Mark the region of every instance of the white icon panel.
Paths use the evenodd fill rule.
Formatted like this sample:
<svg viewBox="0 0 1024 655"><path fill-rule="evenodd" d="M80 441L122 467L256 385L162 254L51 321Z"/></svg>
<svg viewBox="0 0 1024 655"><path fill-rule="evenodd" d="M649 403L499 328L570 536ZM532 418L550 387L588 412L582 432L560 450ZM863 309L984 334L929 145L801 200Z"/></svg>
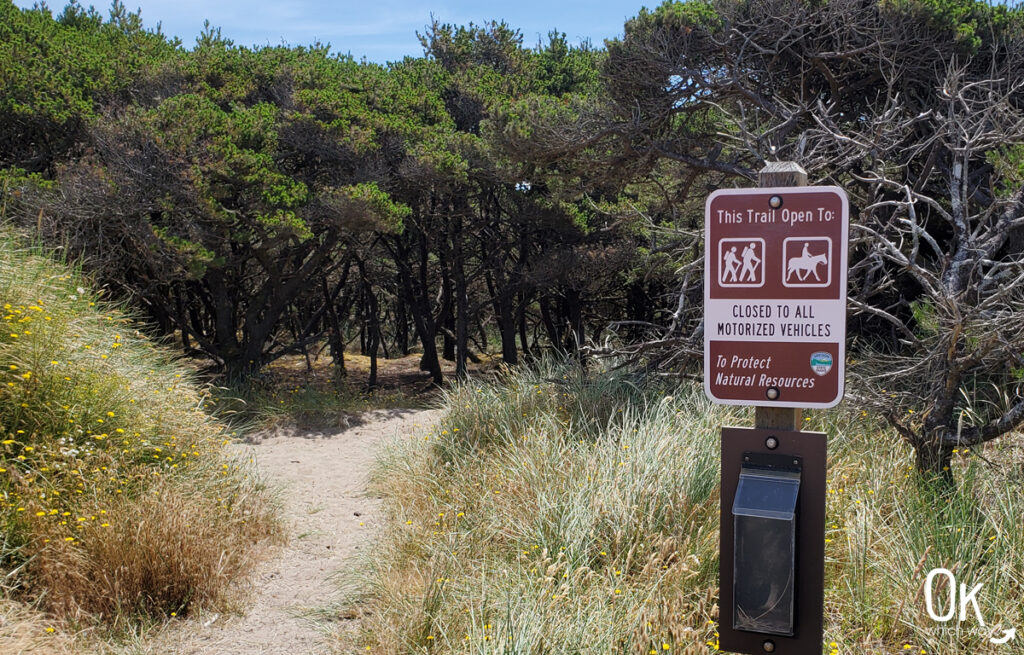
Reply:
<svg viewBox="0 0 1024 655"><path fill-rule="evenodd" d="M762 287L765 283L764 267L765 249L765 243L763 238L724 238L719 240L719 285L723 287L736 288L751 288Z"/></svg>
<svg viewBox="0 0 1024 655"><path fill-rule="evenodd" d="M832 241L831 237L791 237L783 240L783 252L782 283L785 287L798 288L815 288L828 287L831 283Z"/></svg>

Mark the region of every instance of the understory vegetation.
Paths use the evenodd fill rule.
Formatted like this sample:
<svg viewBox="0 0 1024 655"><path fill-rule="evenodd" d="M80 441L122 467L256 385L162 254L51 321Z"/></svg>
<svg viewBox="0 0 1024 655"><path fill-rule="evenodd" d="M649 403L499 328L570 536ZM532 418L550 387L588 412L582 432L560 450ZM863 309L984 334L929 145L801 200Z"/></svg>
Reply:
<svg viewBox="0 0 1024 655"><path fill-rule="evenodd" d="M231 432L207 411L211 398L165 350L138 332L122 309L103 300L81 274L6 233L0 237L0 603L0 652L18 652L34 643L44 652L59 652L67 635L84 629L129 630L153 620L186 615L197 606L226 607L232 604L238 581L267 545L282 535L275 502L255 476L251 465L227 453Z"/></svg>
<svg viewBox="0 0 1024 655"><path fill-rule="evenodd" d="M448 393L443 423L430 433L411 436L384 456L376 473L376 488L385 495L391 523L368 562L362 583L365 627L351 648L381 653L706 653L716 651L719 473L719 427L750 422L742 410L712 406L697 387L658 390L619 374L581 374L578 368L548 367L513 372L494 382L469 382ZM829 435L826 542L826 653L1023 653L1018 641L995 648L987 640L1020 623L1024 601L1021 450L1019 438L955 453L959 484L953 489L925 481L914 471L912 449L893 440L878 423L858 412L814 412L804 423ZM926 616L923 598L924 577L936 566L948 568L969 585L985 584L978 600L987 623L937 624Z"/></svg>

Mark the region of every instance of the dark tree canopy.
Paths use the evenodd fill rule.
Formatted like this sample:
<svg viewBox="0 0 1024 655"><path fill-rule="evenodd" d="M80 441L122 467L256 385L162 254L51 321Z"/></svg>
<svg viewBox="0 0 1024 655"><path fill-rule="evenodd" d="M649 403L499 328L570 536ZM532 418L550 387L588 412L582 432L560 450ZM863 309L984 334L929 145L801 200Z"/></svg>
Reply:
<svg viewBox="0 0 1024 655"><path fill-rule="evenodd" d="M1018 280L1024 266L1020 245L1024 216L1020 167L1024 120L1024 34L1021 11L974 2L832 2L723 0L716 2L665 3L654 11L643 11L627 24L624 39L609 44L604 73L611 101L601 143L609 144L613 166L619 159L648 162L653 177L661 159L681 163L692 180L714 185L740 183L769 160L793 160L807 168L812 178L846 187L854 202L851 302L857 349L871 366L861 370L858 400L882 411L917 450L920 469L943 471L953 450L990 440L1018 426L1024 417L1018 364L1023 343L1016 327L1023 301Z"/></svg>
<svg viewBox="0 0 1024 655"><path fill-rule="evenodd" d="M509 365L550 353L615 352L644 374L700 375L693 358L701 331L702 201L715 187L752 185L765 162L795 160L817 181L844 186L853 200L850 323L859 401L882 413L918 451L920 469L942 472L953 449L995 439L1024 421L1021 319L1024 266L1024 33L1021 10L968 0L694 0L641 9L605 47L572 44L556 29L534 45L503 21L461 26L433 22L419 35L425 54L382 66L331 54L327 46L244 48L208 25L189 51L114 3L107 18L73 3L54 18L46 9L21 10L0 1L0 172L6 213L84 262L99 281L143 307L154 328L229 376L247 376L284 354L329 351L341 378L349 347L371 356L370 387L376 385L376 359L419 352L426 377L441 384L445 358L465 377L469 362L492 349Z"/></svg>

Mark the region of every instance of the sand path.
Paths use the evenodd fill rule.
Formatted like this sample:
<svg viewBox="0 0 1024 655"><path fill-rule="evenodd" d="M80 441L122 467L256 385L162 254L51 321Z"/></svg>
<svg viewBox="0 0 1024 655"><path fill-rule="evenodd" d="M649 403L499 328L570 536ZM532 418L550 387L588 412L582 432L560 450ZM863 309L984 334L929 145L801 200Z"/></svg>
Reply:
<svg viewBox="0 0 1024 655"><path fill-rule="evenodd" d="M241 451L256 458L260 470L269 482L282 488L285 514L291 523L291 540L254 574L254 594L243 616L223 616L207 613L179 624L172 624L150 646L149 652L181 655L323 655L332 652L327 632L340 627L329 619L348 620L322 611L342 597L335 576L359 553L372 546L375 532L383 522L379 500L366 493L367 476L380 447L387 441L426 431L439 417L439 412L423 410L379 410L361 415L352 426L324 432L297 431L264 436L252 444L238 447Z"/></svg>

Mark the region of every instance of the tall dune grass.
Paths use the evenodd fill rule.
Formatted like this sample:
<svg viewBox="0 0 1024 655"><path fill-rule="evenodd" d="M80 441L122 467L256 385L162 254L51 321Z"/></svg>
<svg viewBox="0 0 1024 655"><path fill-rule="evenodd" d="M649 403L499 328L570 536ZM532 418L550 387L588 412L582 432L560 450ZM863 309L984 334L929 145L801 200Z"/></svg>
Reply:
<svg viewBox="0 0 1024 655"><path fill-rule="evenodd" d="M538 370L519 370L494 383L469 382L447 394L444 423L432 434L411 437L383 456L374 478L389 510L389 526L362 570L364 631L344 648L381 653L707 653L716 651L719 445L719 426L751 423L746 411L709 405L698 388L644 389L622 376L588 375L546 364ZM972 453L958 453L959 487L953 492L931 488L914 475L910 450L859 412L814 413L806 426L830 433L827 535L826 653L1021 653L1020 641L996 648L988 643L997 626L1021 626L1023 540L1020 531L1022 488L1011 441L985 457L1005 463L991 469ZM927 571L938 566L954 569L964 582L986 584L983 600L988 627L939 625L926 617L921 589Z"/></svg>
<svg viewBox="0 0 1024 655"><path fill-rule="evenodd" d="M247 465L228 456L224 448L231 434L206 412L209 396L160 349L138 332L120 309L102 301L79 274L6 236L0 239L0 580L3 596L31 604L66 622L126 626L138 618L183 615L196 605L227 602L232 581L244 574L263 543L280 535L276 508Z"/></svg>

